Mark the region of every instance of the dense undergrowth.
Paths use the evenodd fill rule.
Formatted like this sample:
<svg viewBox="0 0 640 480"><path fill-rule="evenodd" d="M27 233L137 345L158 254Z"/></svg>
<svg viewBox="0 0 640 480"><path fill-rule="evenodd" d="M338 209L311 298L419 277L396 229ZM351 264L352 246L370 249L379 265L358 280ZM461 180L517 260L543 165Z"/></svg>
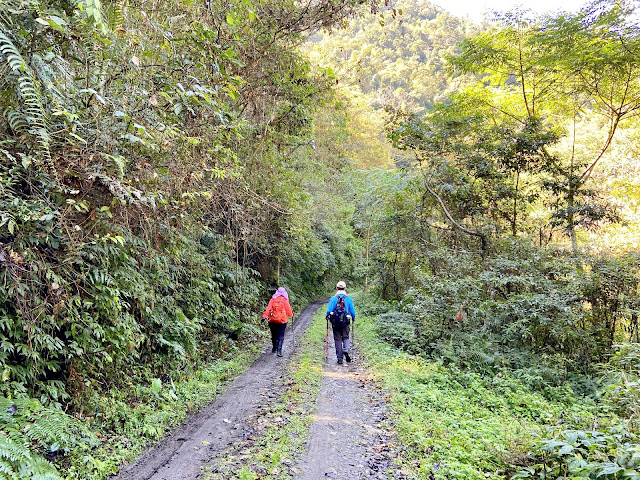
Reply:
<svg viewBox="0 0 640 480"><path fill-rule="evenodd" d="M286 285L296 311L357 259L357 241L337 215L345 209L326 200L341 193L346 184L331 179L342 168L315 154L311 141L313 116L318 107L331 102L332 72L312 67L297 47L310 33L339 25L355 12L362 1L329 1L304 7L293 1L216 1L198 5L191 1L8 0L0 3L0 285L0 395L3 407L0 458L0 478L66 475L70 478L105 478L128 454L115 451L135 452L215 394L222 379L246 360L225 361L264 339L258 320L274 286Z"/></svg>
<svg viewBox="0 0 640 480"><path fill-rule="evenodd" d="M136 458L145 446L161 437L209 402L224 390L226 382L245 369L255 358L259 351L257 347L240 351L236 346L228 351L226 357L211 362L207 366L189 373L174 374L173 377L151 378L148 384L142 383L144 377L133 378L128 382L87 400L87 405L93 405L93 412L86 412L78 418L67 415L59 409L44 406L34 399L1 399L2 420L9 438L19 445L30 443L32 452L46 452L45 457L57 467L57 471L50 463L40 460L11 455L10 447L5 444L1 453L3 460L23 468L19 475L27 479L39 472L49 472L49 479L102 479L117 473L121 465ZM40 470L28 471L34 460ZM15 408L14 413L6 412L4 408Z"/></svg>
<svg viewBox="0 0 640 480"><path fill-rule="evenodd" d="M500 255L483 261L471 255L450 255L445 249L428 253L423 270L414 269L415 282L402 299L401 306L404 316L391 319L385 332L387 338L411 352L427 352L457 364L484 370L489 373L507 365L526 378L526 366L535 365L535 370L528 382L539 388L564 382L575 373L590 374L597 363L606 361L611 345L627 340L638 341L637 318L640 257L635 253L620 257L607 257L587 254L575 255L560 250L535 248L519 242L512 242ZM575 389L590 389L586 384Z"/></svg>
<svg viewBox="0 0 640 480"><path fill-rule="evenodd" d="M385 341L380 372L388 372L404 434L416 451L416 468L425 476L490 476L635 478L635 437L639 427L637 345L617 345L640 340L640 259L632 234L637 231L637 181L638 41L633 2L598 1L579 13L531 20L519 13L502 17L502 23L467 42L452 66L480 81L473 89L447 85L448 98L419 117L397 105L371 112L379 126L386 121L395 150L375 139L375 166L396 160L401 170L354 170L359 142L371 132L354 123L344 102L333 103L332 88L341 81L330 67L312 65L300 47L311 34L343 25L365 3L373 13L382 2L357 0L296 1L292 0L136 1L6 0L0 3L0 260L0 477L53 478L68 471L72 478L104 478L125 457L106 458L121 445L135 451L168 429L177 410L191 411L216 393L222 380L249 358L232 359L239 350L262 340L258 317L273 287L285 284L297 309L339 278L360 281L393 308L368 328L370 342ZM400 9L386 3L378 24L393 22L403 31ZM600 245L594 232L606 230L610 239L622 232L620 245ZM443 415L442 423L420 427L428 415ZM388 51L421 52L423 47L394 48ZM393 35L393 43L411 36Z"/></svg>
<svg viewBox="0 0 640 480"><path fill-rule="evenodd" d="M358 323L359 337L368 361L382 386L390 392L395 424L398 432L409 449L413 468L418 478L432 479L531 478L637 478L640 474L638 431L635 409L638 401L638 344L618 348L607 363L591 367L589 373L572 372L569 376L563 365L551 369L548 357L514 347L503 361L492 361L495 346L482 340L480 330L475 336L465 332L463 325L446 325L444 334L424 352L416 348L415 332L408 321L410 314L389 310L369 301L361 311L366 314L379 313L373 316L360 315Z"/></svg>

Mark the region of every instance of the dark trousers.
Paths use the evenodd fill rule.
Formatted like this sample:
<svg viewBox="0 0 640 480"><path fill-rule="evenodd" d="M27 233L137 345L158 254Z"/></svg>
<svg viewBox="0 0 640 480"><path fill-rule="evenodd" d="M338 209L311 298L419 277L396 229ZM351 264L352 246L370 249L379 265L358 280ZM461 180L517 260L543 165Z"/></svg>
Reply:
<svg viewBox="0 0 640 480"><path fill-rule="evenodd" d="M280 353L282 352L282 347L287 323L281 323L269 322L269 326L271 333L272 347L272 351Z"/></svg>
<svg viewBox="0 0 640 480"><path fill-rule="evenodd" d="M338 360L342 360L344 352L350 353L350 329L349 325L342 327L332 327L336 353Z"/></svg>

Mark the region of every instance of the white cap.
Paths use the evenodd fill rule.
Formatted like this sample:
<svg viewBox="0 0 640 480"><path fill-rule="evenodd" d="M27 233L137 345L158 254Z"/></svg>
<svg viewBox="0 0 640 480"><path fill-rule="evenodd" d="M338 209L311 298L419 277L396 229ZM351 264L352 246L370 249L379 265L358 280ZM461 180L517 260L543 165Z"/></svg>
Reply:
<svg viewBox="0 0 640 480"><path fill-rule="evenodd" d="M339 281L336 286L337 289L342 290L346 289L346 283L343 281Z"/></svg>

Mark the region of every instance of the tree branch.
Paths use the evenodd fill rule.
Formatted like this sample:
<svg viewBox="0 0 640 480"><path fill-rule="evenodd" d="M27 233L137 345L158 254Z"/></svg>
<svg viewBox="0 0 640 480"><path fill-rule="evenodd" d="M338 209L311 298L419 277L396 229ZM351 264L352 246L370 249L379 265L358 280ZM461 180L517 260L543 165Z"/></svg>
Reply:
<svg viewBox="0 0 640 480"><path fill-rule="evenodd" d="M424 183L427 190L438 202L444 214L452 226L464 233L468 235L480 238L481 242L481 246L480 255L484 258L488 244L488 239L483 233L471 230L463 226L457 222L455 220L447 208L442 198L431 188L425 174ZM421 160L416 152L416 157L421 166Z"/></svg>

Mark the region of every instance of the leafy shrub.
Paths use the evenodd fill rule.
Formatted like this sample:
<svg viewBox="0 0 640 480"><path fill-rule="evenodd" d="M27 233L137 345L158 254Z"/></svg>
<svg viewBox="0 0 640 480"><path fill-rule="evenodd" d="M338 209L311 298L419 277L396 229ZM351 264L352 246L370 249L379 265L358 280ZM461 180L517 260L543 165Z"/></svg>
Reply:
<svg viewBox="0 0 640 480"><path fill-rule="evenodd" d="M604 427L611 426L597 430L565 430L553 428L537 441L531 455L532 464L519 471L513 478L583 478L587 479L612 478L640 478L640 445L637 433L639 424L638 409L640 395L638 387L638 377L640 362L640 344L623 344L614 346L615 351L608 362L600 367L602 371L602 389L599 393L597 406L602 413L601 421Z"/></svg>
<svg viewBox="0 0 640 480"><path fill-rule="evenodd" d="M376 324L380 338L381 338L398 348L414 353L420 351L420 346L417 341L418 339L416 332L418 326L415 318L413 315L392 310L382 314L376 318Z"/></svg>
<svg viewBox="0 0 640 480"><path fill-rule="evenodd" d="M390 395L391 419L405 446L403 453L408 456L407 468L412 470L416 478L433 479L461 479L472 480L509 478L514 469L513 465L527 465L532 462L527 453L533 446L533 438L542 435L547 425L557 424L565 428L585 428L597 420L593 404L582 405L579 398L567 386L545 387L556 394L544 394L515 376L504 366L486 367L478 365L473 369L458 360L454 362L446 358L410 354L389 344L388 340L380 338L380 323L377 319L361 318L361 345L372 368ZM470 353L464 362L481 362L491 366L491 360L480 358L480 354L488 355L482 342L478 347L478 356ZM446 351L444 339L438 352ZM452 354L458 358L459 354L454 350ZM468 337L460 344L470 342Z"/></svg>
<svg viewBox="0 0 640 480"><path fill-rule="evenodd" d="M383 301L373 296L370 291L364 294L357 295L355 301L358 315L371 316L379 315L388 311L394 308L394 303Z"/></svg>
<svg viewBox="0 0 640 480"><path fill-rule="evenodd" d="M640 446L637 438L622 428L616 428L607 432L574 430L564 431L558 439L538 440L533 458L540 463L524 468L511 478L517 479L553 478L608 479L628 478L629 479L640 479Z"/></svg>
<svg viewBox="0 0 640 480"><path fill-rule="evenodd" d="M14 479L16 473L21 480L37 479L60 480L57 470L47 459L52 460L58 456L62 456L74 449L85 450L97 444L94 436L82 423L58 409L43 407L36 399L8 399L0 396L0 421L4 435L0 435L0 479Z"/></svg>
<svg viewBox="0 0 640 480"><path fill-rule="evenodd" d="M603 360L613 339L638 332L637 304L640 300L637 277L638 259L633 255L618 259L587 255L575 256L549 249L545 250L514 242L507 251L486 260L482 266L461 259L457 262L447 256L444 262L448 267L444 269L435 268L432 261L422 267L423 273L416 276L417 284L407 291L399 309L418 317L417 340L425 354L438 356L460 364L477 365L486 370L507 365L515 369L526 369L533 364L541 368L538 374L521 372L531 384L557 384L567 380L573 372L593 374L596 363ZM463 313L461 320L455 318L460 308Z"/></svg>
<svg viewBox="0 0 640 480"><path fill-rule="evenodd" d="M114 242L108 236L85 245L73 256L67 256L65 267L54 268L37 257L24 258L35 267L26 271L32 281L9 276L6 298L0 300L0 338L3 342L0 352L5 381L0 384L0 393L11 394L39 394L44 402L65 400L69 394L82 395L87 381L96 386L104 379L116 383L136 374L141 365L151 365L152 374L159 376L173 369L181 369L213 358L228 347L226 342L243 332L243 320L254 318L261 289L255 276L247 268L239 272L239 281L228 281L225 275L234 268L228 259L197 242L194 235L177 235L169 246L174 253L162 256L141 239L123 232ZM29 323L31 309L41 309L41 322Z"/></svg>
<svg viewBox="0 0 640 480"><path fill-rule="evenodd" d="M332 273L347 273L358 249L349 222L317 202L301 186L333 175L307 149L286 147L309 141L313 111L333 82L293 48L309 32L341 22L362 2L322 2L302 14L293 2L241 2L229 10L228 2L211 2L206 5L167 1L152 9L147 1L130 10L110 2L54 2L9 0L0 2L0 62L4 65L0 105L0 394L13 398L35 397L42 405L60 407L91 418L110 412L103 426L108 434L134 426L124 418L137 399L151 403L173 391L159 387L187 377L206 363L237 352L237 345L261 339L262 331L256 327L266 294L264 283L283 282L299 300L317 292ZM153 34L160 28L187 37L169 52ZM337 218L338 229L326 236L322 226L325 216ZM144 437L156 438L164 427L145 426ZM160 411L147 415L163 422L168 413ZM340 188L332 180L327 196ZM103 474L114 465L98 466ZM252 42L235 42L240 36Z"/></svg>
<svg viewBox="0 0 640 480"><path fill-rule="evenodd" d="M630 344L623 344L614 346L614 352L608 363L602 366L604 387L603 398L619 415L629 419L630 427L636 434L640 429L640 344L634 343Z"/></svg>

